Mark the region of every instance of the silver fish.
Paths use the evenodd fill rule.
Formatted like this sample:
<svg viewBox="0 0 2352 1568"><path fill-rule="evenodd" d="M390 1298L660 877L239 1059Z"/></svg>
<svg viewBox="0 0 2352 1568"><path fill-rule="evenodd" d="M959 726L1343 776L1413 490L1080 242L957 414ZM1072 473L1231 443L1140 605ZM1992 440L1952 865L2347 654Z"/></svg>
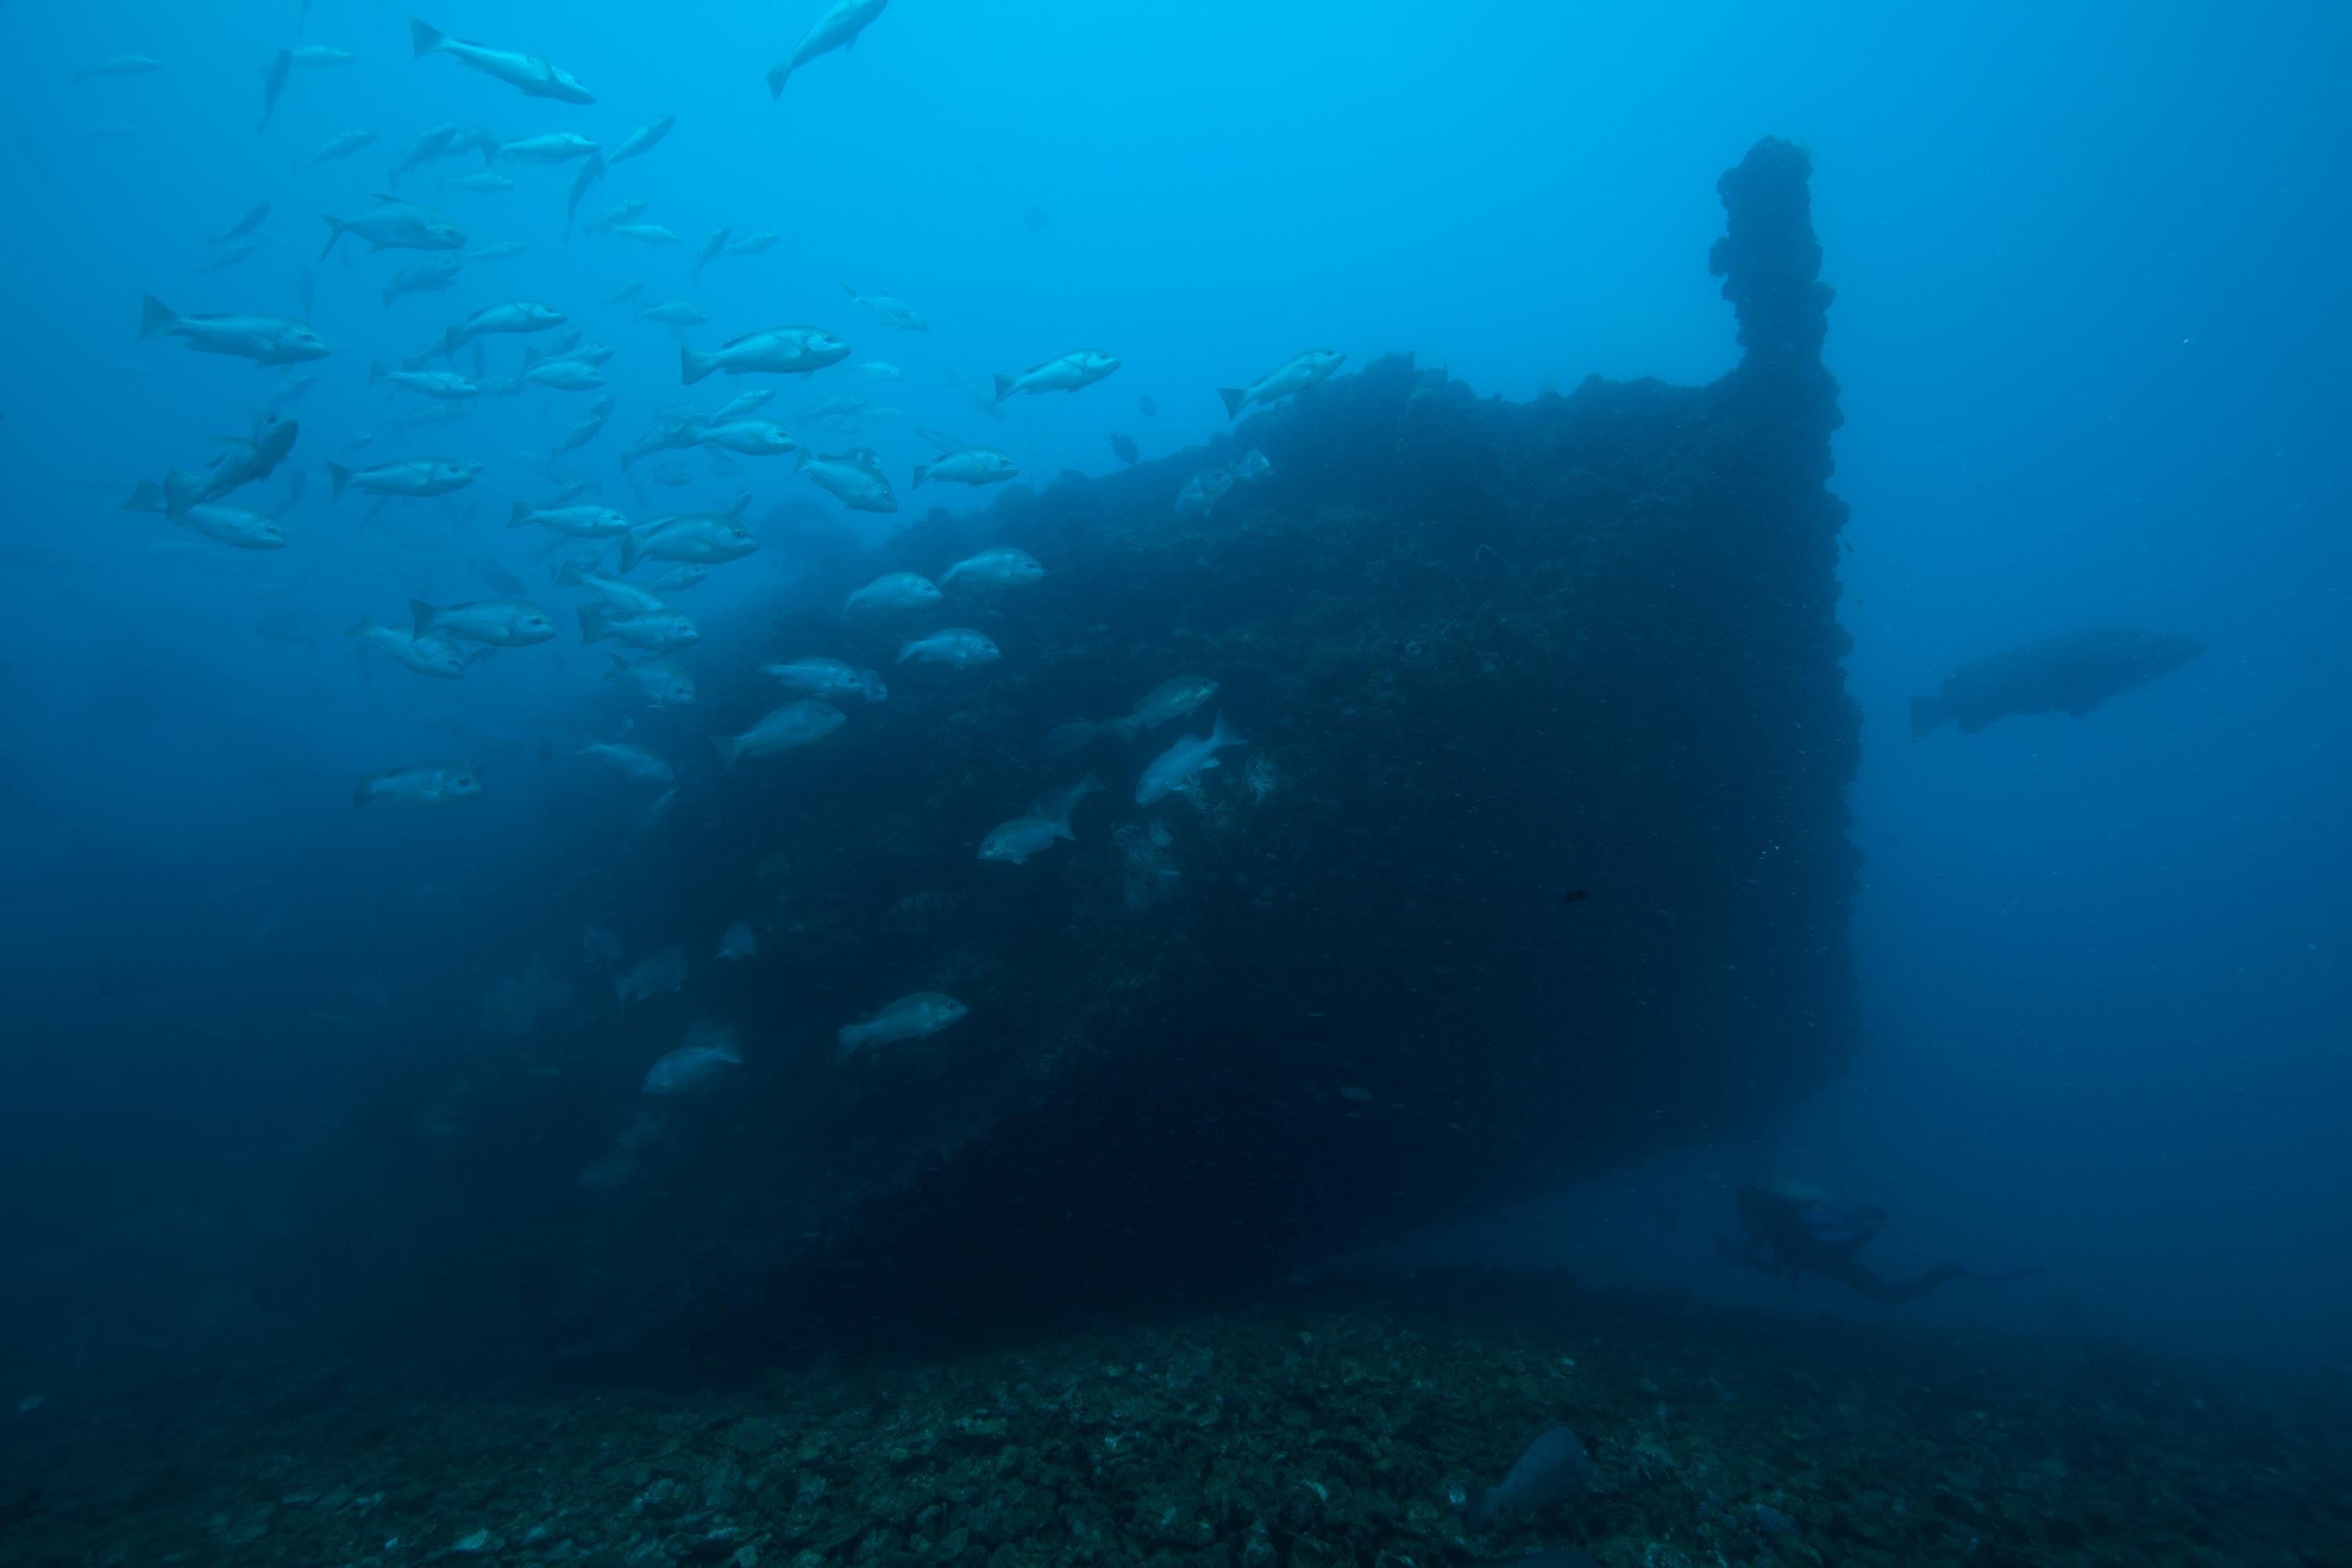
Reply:
<svg viewBox="0 0 2352 1568"><path fill-rule="evenodd" d="M640 560L649 559L711 565L742 558L758 551L758 541L732 514L710 512L679 514L657 519L624 537L621 552L623 572L632 571Z"/></svg>
<svg viewBox="0 0 2352 1568"><path fill-rule="evenodd" d="M841 286L854 302L871 310L882 325L915 331L929 331L929 322L901 300L885 294L863 295L852 284L843 281Z"/></svg>
<svg viewBox="0 0 2352 1568"><path fill-rule="evenodd" d="M450 250L461 248L467 243L464 230L439 212L388 196L379 196L382 205L352 220L321 214L331 231L320 258L332 251L345 232L369 241L372 252L393 248Z"/></svg>
<svg viewBox="0 0 2352 1568"><path fill-rule="evenodd" d="M1079 800L1102 788L1099 779L1091 773L1076 784L1050 793L1034 803L1030 813L998 825L984 837L978 852L978 858L1019 866L1029 858L1052 847L1056 842L1076 839L1070 822Z"/></svg>
<svg viewBox="0 0 2352 1568"><path fill-rule="evenodd" d="M537 332L562 325L567 318L548 306L528 301L516 301L480 309L463 321L450 325L444 332L444 351L451 353L467 342L486 334Z"/></svg>
<svg viewBox="0 0 2352 1568"><path fill-rule="evenodd" d="M917 464L912 470L912 486L919 487L929 479L956 482L976 487L1006 481L1018 476L1019 470L1008 455L992 447L967 447L940 457L929 464Z"/></svg>
<svg viewBox="0 0 2352 1568"><path fill-rule="evenodd" d="M469 766L452 763L428 763L410 765L361 777L352 796L355 809L381 800L432 806L446 805L477 798L482 791L478 777Z"/></svg>
<svg viewBox="0 0 2352 1568"><path fill-rule="evenodd" d="M697 431L699 446L755 457L780 456L797 450L799 445L781 426L766 420L740 420L725 424L698 426Z"/></svg>
<svg viewBox="0 0 2352 1568"><path fill-rule="evenodd" d="M650 658L631 661L615 653L611 656L613 666L604 678L632 685L653 707L667 708L692 706L696 700L696 689L689 676L679 667L661 658Z"/></svg>
<svg viewBox="0 0 2352 1568"><path fill-rule="evenodd" d="M731 375L754 373L806 374L849 357L851 347L817 328L789 325L743 335L709 353L681 348L681 383L691 385L719 371Z"/></svg>
<svg viewBox="0 0 2352 1568"><path fill-rule="evenodd" d="M630 615L621 614L610 605L599 605L580 607L575 612L581 627L583 646L611 637L647 652L658 654L678 651L698 641L698 630L689 617L672 610Z"/></svg>
<svg viewBox="0 0 2352 1568"><path fill-rule="evenodd" d="M850 595L845 603L842 616L845 619L855 613L894 611L924 608L942 603L943 595L934 583L916 574L904 572L884 574Z"/></svg>
<svg viewBox="0 0 2352 1568"><path fill-rule="evenodd" d="M562 132L519 139L500 143L494 153L486 153L485 157L505 162L558 163L601 154L599 143L572 132Z"/></svg>
<svg viewBox="0 0 2352 1568"><path fill-rule="evenodd" d="M541 607L525 599L486 600L441 607L415 599L410 600L414 636L418 639L436 635L454 640L519 648L553 639L556 627Z"/></svg>
<svg viewBox="0 0 2352 1568"><path fill-rule="evenodd" d="M178 468L170 469L162 484L168 515L177 516L195 505L217 500L245 485L267 479L294 446L299 428L295 421L269 419L260 425L253 437L223 437L232 450L215 460L206 473L200 475Z"/></svg>
<svg viewBox="0 0 2352 1568"><path fill-rule="evenodd" d="M469 662L464 651L449 639L435 637L419 639L408 629L378 625L372 617L364 616L344 634L362 639L362 646L374 645L406 668L430 678L453 680L463 679Z"/></svg>
<svg viewBox="0 0 2352 1568"><path fill-rule="evenodd" d="M656 995L677 993L683 988L687 973L687 963L682 952L673 946L641 961L614 978L615 994L623 1004L647 1000Z"/></svg>
<svg viewBox="0 0 2352 1568"><path fill-rule="evenodd" d="M1120 368L1122 361L1099 350L1076 349L1038 364L1016 375L999 374L993 377L995 400L1000 401L1015 395L1034 395L1054 391L1074 392L1102 380Z"/></svg>
<svg viewBox="0 0 2352 1568"><path fill-rule="evenodd" d="M358 471L331 461L328 466L334 499L339 502L348 489L355 488L380 495L426 498L450 493L471 483L482 468L479 463L461 463L440 459L421 458L386 464Z"/></svg>
<svg viewBox="0 0 2352 1568"><path fill-rule="evenodd" d="M1210 733L1203 737L1182 737L1171 745L1146 769L1138 784L1136 804L1145 806L1192 784L1202 773L1219 765L1217 752L1223 749L1247 743L1226 728L1222 713L1216 717Z"/></svg>
<svg viewBox="0 0 2352 1568"><path fill-rule="evenodd" d="M643 1085L643 1093L655 1097L676 1097L708 1090L723 1079L730 1068L741 1066L742 1059L731 1031L723 1028L691 1031L688 1042L657 1059L649 1069Z"/></svg>
<svg viewBox="0 0 2352 1568"><path fill-rule="evenodd" d="M841 1027L836 1034L837 1046L845 1056L870 1045L928 1037L953 1026L968 1015L966 1005L948 994L932 992L919 992L898 999L867 1020Z"/></svg>
<svg viewBox="0 0 2352 1568"><path fill-rule="evenodd" d="M196 504L173 514L162 485L142 479L123 507L123 510L163 515L205 536L236 548L259 550L284 548L287 540L274 519L259 513L215 504Z"/></svg>
<svg viewBox="0 0 2352 1568"><path fill-rule="evenodd" d="M139 342L167 336L184 337L195 351L246 358L261 364L285 364L322 358L332 351L308 324L288 319L265 316L182 316L152 295L144 295Z"/></svg>
<svg viewBox="0 0 2352 1568"><path fill-rule="evenodd" d="M659 756L643 748L624 743L592 742L580 748L579 755L596 759L635 779L667 785L675 783L674 770Z"/></svg>
<svg viewBox="0 0 2352 1568"><path fill-rule="evenodd" d="M1038 582L1045 574L1043 567L1030 553L1017 549L1000 547L982 552L952 564L938 580L943 587L961 579L972 585L987 587L1017 585Z"/></svg>
<svg viewBox="0 0 2352 1568"><path fill-rule="evenodd" d="M626 137L607 161L608 164L615 165L649 151L661 142L674 127L676 116L665 115L642 126Z"/></svg>
<svg viewBox="0 0 2352 1568"><path fill-rule="evenodd" d="M385 381L401 389L444 401L467 401L479 395L479 387L470 380L453 372L394 371L379 360L371 363L368 380L371 384Z"/></svg>
<svg viewBox="0 0 2352 1568"><path fill-rule="evenodd" d="M411 18L413 58L419 58L433 53L447 53L465 65L512 85L526 95L584 105L596 102L594 96L567 72L541 58L450 37L420 20Z"/></svg>
<svg viewBox="0 0 2352 1568"><path fill-rule="evenodd" d="M215 247L252 233L266 220L271 210L271 205L267 201L262 201L250 207L221 235L207 237L206 245Z"/></svg>
<svg viewBox="0 0 2352 1568"><path fill-rule="evenodd" d="M380 293L381 302L387 307L396 299L407 294L438 291L451 286L462 269L463 264L457 258L436 255L415 262L397 273Z"/></svg>
<svg viewBox="0 0 2352 1568"><path fill-rule="evenodd" d="M1299 353L1244 388L1219 388L1219 395L1227 408L1229 418L1236 417L1243 408L1252 404L1270 404L1300 392L1331 376L1346 360L1346 354L1337 350L1317 349Z"/></svg>
<svg viewBox="0 0 2352 1568"><path fill-rule="evenodd" d="M887 689L876 670L856 668L841 660L820 657L810 657L786 663L773 662L761 665L761 671L790 689L815 698L835 699L854 695L870 703L887 700Z"/></svg>
<svg viewBox="0 0 2352 1568"><path fill-rule="evenodd" d="M910 641L902 646L897 662L902 664L911 662L939 664L958 669L974 668L998 661L1002 654L992 640L982 633L967 628L948 628L925 637Z"/></svg>
<svg viewBox="0 0 2352 1568"><path fill-rule="evenodd" d="M125 54L113 57L95 66L76 68L74 74L77 84L96 77L122 76L143 74L160 69L163 62L152 57L134 54Z"/></svg>
<svg viewBox="0 0 2352 1568"><path fill-rule="evenodd" d="M826 52L852 48L860 34L882 13L888 0L836 0L813 26L789 57L770 68L766 74L772 98L780 96L792 72Z"/></svg>
<svg viewBox="0 0 2352 1568"><path fill-rule="evenodd" d="M1190 716L1219 690L1218 682L1203 676L1181 675L1164 681L1145 696L1127 716L1112 721L1109 727L1124 741L1132 742L1139 735L1169 722Z"/></svg>
<svg viewBox="0 0 2352 1568"><path fill-rule="evenodd" d="M744 756L763 757L820 742L838 730L847 721L840 710L824 703L803 699L773 710L740 735L712 737L712 743L722 763L730 767Z"/></svg>
<svg viewBox="0 0 2352 1568"><path fill-rule="evenodd" d="M879 455L866 447L812 458L803 452L798 471L854 510L895 514L898 505L880 464Z"/></svg>
<svg viewBox="0 0 2352 1568"><path fill-rule="evenodd" d="M297 166L297 172L304 172L321 163L350 156L375 143L379 134L372 131L352 131L341 133L330 140L306 163Z"/></svg>

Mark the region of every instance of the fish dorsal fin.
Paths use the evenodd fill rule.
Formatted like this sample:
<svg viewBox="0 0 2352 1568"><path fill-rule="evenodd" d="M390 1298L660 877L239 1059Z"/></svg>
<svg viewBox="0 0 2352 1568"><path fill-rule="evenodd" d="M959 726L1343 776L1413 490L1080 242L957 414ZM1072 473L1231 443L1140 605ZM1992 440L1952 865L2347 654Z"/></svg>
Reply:
<svg viewBox="0 0 2352 1568"><path fill-rule="evenodd" d="M852 449L843 455L845 460L870 472L880 473L882 466L879 455L872 448L862 447Z"/></svg>
<svg viewBox="0 0 2352 1568"><path fill-rule="evenodd" d="M752 500L752 495L749 489L739 492L727 509L727 516L740 520Z"/></svg>

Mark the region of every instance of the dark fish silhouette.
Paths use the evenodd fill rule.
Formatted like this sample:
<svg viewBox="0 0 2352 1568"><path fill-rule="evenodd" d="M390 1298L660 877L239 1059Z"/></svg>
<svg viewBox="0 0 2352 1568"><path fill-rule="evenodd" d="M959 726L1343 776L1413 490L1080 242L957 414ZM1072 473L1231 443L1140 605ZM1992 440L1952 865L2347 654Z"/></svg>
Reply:
<svg viewBox="0 0 2352 1568"><path fill-rule="evenodd" d="M1564 904L1573 904L1583 900L1589 897L1589 889L1576 889L1563 892L1559 901Z"/></svg>
<svg viewBox="0 0 2352 1568"><path fill-rule="evenodd" d="M1467 1526L1475 1532L1503 1514L1542 1506L1586 1489L1598 1472L1577 1433L1566 1426L1550 1428L1533 1440L1497 1486L1472 1495L1465 1505Z"/></svg>
<svg viewBox="0 0 2352 1568"><path fill-rule="evenodd" d="M1159 411L1156 402L1149 394L1138 396L1137 405L1139 412L1146 417L1156 416Z"/></svg>
<svg viewBox="0 0 2352 1568"><path fill-rule="evenodd" d="M518 577L493 556L484 555L474 563L473 570L476 577L493 592L511 596L520 596L524 591L524 584Z"/></svg>
<svg viewBox="0 0 2352 1568"><path fill-rule="evenodd" d="M2203 651L2203 643L2180 634L2094 629L2049 638L1965 665L1946 679L1937 695L1911 700L1912 731L1915 741L1950 721L1964 733L1973 733L2005 717L2060 711L2079 718L2111 698L2181 667Z"/></svg>
<svg viewBox="0 0 2352 1568"><path fill-rule="evenodd" d="M260 121L257 127L257 133L266 129L288 79L292 63L291 49L280 48L264 69L264 106Z"/></svg>
<svg viewBox="0 0 2352 1568"><path fill-rule="evenodd" d="M1109 436L1109 442L1114 451L1123 462L1132 466L1139 460L1139 450L1132 438L1121 433L1114 432Z"/></svg>

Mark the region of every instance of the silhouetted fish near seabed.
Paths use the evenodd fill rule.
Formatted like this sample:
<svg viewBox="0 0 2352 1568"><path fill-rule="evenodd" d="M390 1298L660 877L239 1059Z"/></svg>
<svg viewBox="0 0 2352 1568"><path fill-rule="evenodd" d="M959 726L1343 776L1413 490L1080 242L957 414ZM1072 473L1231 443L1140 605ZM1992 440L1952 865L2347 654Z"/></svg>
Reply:
<svg viewBox="0 0 2352 1568"><path fill-rule="evenodd" d="M2107 700L2185 665L2203 651L2204 645L2192 636L2120 630L2089 630L2051 637L1969 663L1947 678L1935 696L1913 698L1910 706L1913 738L1921 738L1947 721L1956 721L1962 733L1973 733L2005 717L2063 711L2079 719Z"/></svg>
<svg viewBox="0 0 2352 1568"><path fill-rule="evenodd" d="M1465 1503L1465 1522L1475 1532L1506 1513L1538 1507L1583 1490L1593 1479L1598 1470L1575 1431L1562 1425L1545 1431L1529 1445L1497 1485L1475 1494Z"/></svg>

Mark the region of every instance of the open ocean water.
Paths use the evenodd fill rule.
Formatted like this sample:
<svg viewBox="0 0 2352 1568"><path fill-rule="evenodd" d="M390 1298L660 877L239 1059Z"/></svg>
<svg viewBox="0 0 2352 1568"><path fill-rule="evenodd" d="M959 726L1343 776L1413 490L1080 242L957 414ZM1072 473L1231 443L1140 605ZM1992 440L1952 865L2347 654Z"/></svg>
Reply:
<svg viewBox="0 0 2352 1568"><path fill-rule="evenodd" d="M1658 1568L2352 1563L2352 531L2342 7L1667 5L705 0L677 7L130 0L0 9L9 212L0 671L0 1562L13 1565L834 1564Z"/></svg>

